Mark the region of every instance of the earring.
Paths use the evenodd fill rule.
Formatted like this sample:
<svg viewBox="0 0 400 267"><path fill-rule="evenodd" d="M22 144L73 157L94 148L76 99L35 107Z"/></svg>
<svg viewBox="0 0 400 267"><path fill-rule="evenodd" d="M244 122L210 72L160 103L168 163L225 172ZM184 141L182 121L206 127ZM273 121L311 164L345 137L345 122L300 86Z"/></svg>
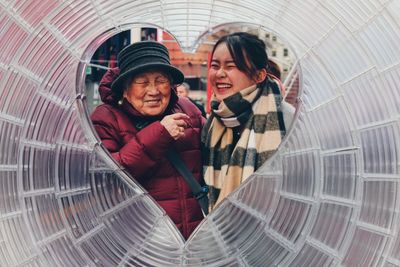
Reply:
<svg viewBox="0 0 400 267"><path fill-rule="evenodd" d="M121 99L118 101L118 105L121 106L123 103L123 99Z"/></svg>

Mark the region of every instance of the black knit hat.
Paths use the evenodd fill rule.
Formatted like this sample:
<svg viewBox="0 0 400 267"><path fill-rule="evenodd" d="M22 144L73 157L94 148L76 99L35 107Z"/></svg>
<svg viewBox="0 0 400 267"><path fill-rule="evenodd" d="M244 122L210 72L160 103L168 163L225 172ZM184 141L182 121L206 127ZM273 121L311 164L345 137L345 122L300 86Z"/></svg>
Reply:
<svg viewBox="0 0 400 267"><path fill-rule="evenodd" d="M123 83L127 78L148 70L160 70L164 71L172 77L174 84L179 84L183 82L184 76L180 70L172 66L170 62L169 53L166 47L159 42L151 41L142 41L130 45L123 49L118 55L118 66L120 70L120 73L116 80L112 83L111 87L114 92L121 94L123 89Z"/></svg>

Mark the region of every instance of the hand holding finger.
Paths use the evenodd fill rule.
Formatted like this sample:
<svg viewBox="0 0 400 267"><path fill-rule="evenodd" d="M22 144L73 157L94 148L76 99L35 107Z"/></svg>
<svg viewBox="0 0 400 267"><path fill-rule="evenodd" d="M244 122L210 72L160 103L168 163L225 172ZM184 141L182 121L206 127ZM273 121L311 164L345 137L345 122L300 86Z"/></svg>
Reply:
<svg viewBox="0 0 400 267"><path fill-rule="evenodd" d="M162 119L160 123L164 126L171 136L172 137L176 140L184 136L184 131L187 126L187 122L185 120L187 116L188 115L181 113L176 114L178 115L174 114L166 116Z"/></svg>
<svg viewBox="0 0 400 267"><path fill-rule="evenodd" d="M176 140L180 138L185 135L184 130L184 128L182 127L177 127L175 128L169 132L172 137Z"/></svg>

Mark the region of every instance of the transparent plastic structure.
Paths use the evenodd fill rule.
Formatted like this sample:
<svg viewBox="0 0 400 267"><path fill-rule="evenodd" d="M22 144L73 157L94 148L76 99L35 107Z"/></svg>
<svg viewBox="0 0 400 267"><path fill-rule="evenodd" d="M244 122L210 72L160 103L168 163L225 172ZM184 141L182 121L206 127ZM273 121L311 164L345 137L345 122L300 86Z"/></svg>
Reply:
<svg viewBox="0 0 400 267"><path fill-rule="evenodd" d="M399 206L400 184L400 2L396 0L281 0L246 1L218 0L107 1L99 0L0 0L0 266L388 266L400 266ZM185 242L167 216L138 184L128 176L109 156L97 138L88 119L84 91L84 72L96 47L107 38L134 25L143 23L158 26L174 35L185 50L191 51L207 32L226 23L247 23L275 32L290 44L298 59L296 66L300 86L299 107L293 126L275 156L205 219L190 239Z"/></svg>

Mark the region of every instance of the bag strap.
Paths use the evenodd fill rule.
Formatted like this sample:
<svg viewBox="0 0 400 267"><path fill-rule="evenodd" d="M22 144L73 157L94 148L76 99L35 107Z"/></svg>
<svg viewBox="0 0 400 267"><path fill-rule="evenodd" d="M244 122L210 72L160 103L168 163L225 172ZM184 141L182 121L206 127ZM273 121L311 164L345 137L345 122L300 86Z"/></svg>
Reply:
<svg viewBox="0 0 400 267"><path fill-rule="evenodd" d="M174 150L169 149L167 152L166 156L168 159L174 166L183 177L189 186L193 194L198 201L204 214L207 215L208 213L208 186L201 186L187 167L180 157L178 153Z"/></svg>

